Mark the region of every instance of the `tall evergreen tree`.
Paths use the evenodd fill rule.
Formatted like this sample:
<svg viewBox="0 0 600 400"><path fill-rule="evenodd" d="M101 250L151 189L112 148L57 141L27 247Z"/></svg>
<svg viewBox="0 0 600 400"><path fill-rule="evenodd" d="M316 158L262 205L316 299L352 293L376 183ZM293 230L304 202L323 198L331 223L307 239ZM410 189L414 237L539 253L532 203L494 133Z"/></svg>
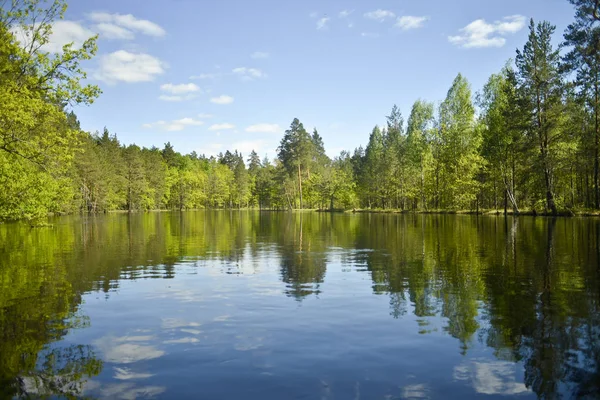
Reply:
<svg viewBox="0 0 600 400"><path fill-rule="evenodd" d="M303 192L302 187L303 171L307 170L309 164L313 153L313 146L311 138L301 122L296 117L291 124L289 129L285 131L284 137L282 139L278 151L278 157L282 164L290 175L297 174L298 189L300 209L303 209Z"/></svg>
<svg viewBox="0 0 600 400"><path fill-rule="evenodd" d="M526 108L529 114L529 132L539 149L539 165L536 169L542 173L545 191L546 206L553 214L557 213L554 191L555 146L559 138L560 119L562 108L561 97L563 84L560 69L560 51L552 46L552 36L556 27L545 21L537 24L531 19L529 27L529 38L522 51L517 49L516 63L519 73L520 90L527 101Z"/></svg>

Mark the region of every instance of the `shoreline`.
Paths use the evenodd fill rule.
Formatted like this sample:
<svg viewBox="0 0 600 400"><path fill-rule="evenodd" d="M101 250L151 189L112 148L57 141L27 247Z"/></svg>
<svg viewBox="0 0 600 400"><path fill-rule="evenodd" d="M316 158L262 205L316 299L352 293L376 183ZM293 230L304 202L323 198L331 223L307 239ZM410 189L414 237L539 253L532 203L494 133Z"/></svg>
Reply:
<svg viewBox="0 0 600 400"><path fill-rule="evenodd" d="M566 217L570 218L577 217L600 217L600 211L582 211L562 210L555 214L543 212L537 212L530 210L525 210L515 214L511 209L505 214L503 210L419 210L374 209L333 210L332 210L325 209L321 210L316 210L317 212L334 213L372 214L388 214L443 215L466 215L489 216L508 216L555 217Z"/></svg>

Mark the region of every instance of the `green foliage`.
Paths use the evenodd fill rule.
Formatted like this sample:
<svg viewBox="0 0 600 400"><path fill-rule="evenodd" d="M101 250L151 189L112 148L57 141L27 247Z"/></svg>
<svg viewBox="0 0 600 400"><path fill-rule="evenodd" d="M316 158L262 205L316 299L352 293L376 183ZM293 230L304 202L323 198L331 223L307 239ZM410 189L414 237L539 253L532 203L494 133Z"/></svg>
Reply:
<svg viewBox="0 0 600 400"><path fill-rule="evenodd" d="M53 22L62 17L66 8L64 1L16 0L0 11L0 183L4 189L0 194L0 220L27 219L39 222L50 213L203 209L207 208L329 209L354 208L412 210L470 210L511 208L516 214L524 209L557 213L561 209L600 209L600 17L596 0L569 0L575 7L575 19L564 34L566 51L561 60L559 49L552 47L554 28L549 22L530 23L528 40L516 56L514 67L509 63L498 73L491 76L476 98L476 110L468 81L459 73L439 106L419 99L413 105L406 125L399 107L394 104L383 128L374 127L365 146L331 160L326 154L324 139L315 127L311 135L296 117L282 138L274 161L264 160L253 150L247 160L235 148L213 159L194 153L183 155L166 142L163 149L124 145L105 128L102 134L82 132L71 105L90 104L100 93L99 87L83 84L86 77L82 64L96 53L96 37L89 38L79 49L67 44L60 52L46 52Z"/></svg>

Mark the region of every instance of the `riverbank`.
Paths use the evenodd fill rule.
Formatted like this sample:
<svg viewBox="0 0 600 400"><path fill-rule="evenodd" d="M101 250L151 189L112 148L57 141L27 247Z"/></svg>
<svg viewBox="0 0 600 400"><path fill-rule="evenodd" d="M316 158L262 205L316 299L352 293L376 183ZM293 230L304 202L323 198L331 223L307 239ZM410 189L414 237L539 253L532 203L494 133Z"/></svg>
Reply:
<svg viewBox="0 0 600 400"><path fill-rule="evenodd" d="M362 209L342 210L338 209L334 210L321 209L316 212L343 213L355 213L378 214L427 214L450 215L471 215L504 216L504 210L416 210L382 209ZM600 211L596 210L559 210L557 214L542 212L538 212L534 210L525 210L521 211L517 214L511 210L507 210L506 215L513 216L525 216L564 217L600 217Z"/></svg>

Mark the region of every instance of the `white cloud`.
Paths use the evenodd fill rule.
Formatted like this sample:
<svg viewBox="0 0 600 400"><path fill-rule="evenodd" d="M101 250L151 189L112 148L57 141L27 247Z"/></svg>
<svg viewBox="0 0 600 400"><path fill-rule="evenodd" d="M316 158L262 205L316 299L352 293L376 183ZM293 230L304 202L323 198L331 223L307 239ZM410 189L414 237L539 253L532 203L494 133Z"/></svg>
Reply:
<svg viewBox="0 0 600 400"><path fill-rule="evenodd" d="M208 130L212 131L229 130L234 129L235 127L235 125L228 123L223 123L219 124L214 124L209 127Z"/></svg>
<svg viewBox="0 0 600 400"><path fill-rule="evenodd" d="M346 18L351 15L354 11L355 10L344 10L340 12L339 11L338 17L341 18Z"/></svg>
<svg viewBox="0 0 600 400"><path fill-rule="evenodd" d="M414 29L421 28L425 22L430 18L426 16L403 16L398 18L395 26L403 30L409 30Z"/></svg>
<svg viewBox="0 0 600 400"><path fill-rule="evenodd" d="M479 19L472 22L460 30L460 34L455 36L448 36L449 43L465 48L475 48L498 47L504 46L506 42L505 35L515 33L519 31L525 27L526 17L519 15L504 17L501 21L496 21L492 23L488 23L483 19Z"/></svg>
<svg viewBox="0 0 600 400"><path fill-rule="evenodd" d="M84 42L96 34L79 23L74 21L57 21L52 24L52 32L47 43L42 46L40 50L51 53L61 53L64 45L73 43L73 49L77 49L81 48ZM30 26L25 29L22 27L14 27L10 30L23 47L28 46L31 42L32 31L38 29L36 24L36 27Z"/></svg>
<svg viewBox="0 0 600 400"><path fill-rule="evenodd" d="M99 23L93 27L99 32L101 38L112 39L130 40L134 39L135 35L133 32L120 26L110 23Z"/></svg>
<svg viewBox="0 0 600 400"><path fill-rule="evenodd" d="M496 21L498 33L499 32L504 34L509 33L515 33L519 31L525 27L526 23L526 18L521 15L515 15L504 17L502 21Z"/></svg>
<svg viewBox="0 0 600 400"><path fill-rule="evenodd" d="M248 81L256 79L266 78L267 76L264 72L258 69L252 68L240 67L232 70L233 73L239 76L242 80L246 80Z"/></svg>
<svg viewBox="0 0 600 400"><path fill-rule="evenodd" d="M379 9L374 11L368 12L364 14L364 17L382 22L387 19L390 18L395 18L395 14L392 11Z"/></svg>
<svg viewBox="0 0 600 400"><path fill-rule="evenodd" d="M270 54L266 52L262 52L259 51L255 52L251 55L251 58L256 59L264 59L269 58Z"/></svg>
<svg viewBox="0 0 600 400"><path fill-rule="evenodd" d="M190 126L200 126L204 124L204 121L197 120L193 118L186 117L181 119L175 120L169 122L165 121L159 121L152 123L147 123L142 125L142 127L147 129L158 128L167 131L172 132L177 131L181 131Z"/></svg>
<svg viewBox="0 0 600 400"><path fill-rule="evenodd" d="M245 129L246 132L253 133L279 133L283 130L281 128L278 124L260 123L261 124L257 124L249 126Z"/></svg>
<svg viewBox="0 0 600 400"><path fill-rule="evenodd" d="M176 95L189 93L201 91L197 85L193 83L181 84L176 84L168 83L160 86L160 90Z"/></svg>
<svg viewBox="0 0 600 400"><path fill-rule="evenodd" d="M191 84L182 84L178 85L168 84L161 85L160 89L171 94L164 94L159 96L160 100L172 102L179 102L193 99L197 97L194 92L199 92L200 88L194 84L190 83Z"/></svg>
<svg viewBox="0 0 600 400"><path fill-rule="evenodd" d="M331 20L330 19L329 17L323 17L317 21L317 29L320 30L324 29L327 27L327 23Z"/></svg>
<svg viewBox="0 0 600 400"><path fill-rule="evenodd" d="M208 119L213 117L213 115L212 114L204 113L200 113L202 114L198 114L198 118L204 119Z"/></svg>
<svg viewBox="0 0 600 400"><path fill-rule="evenodd" d="M224 95L220 95L222 96L211 98L210 101L212 103L222 105L226 105L230 104L234 102L234 98L230 96Z"/></svg>
<svg viewBox="0 0 600 400"><path fill-rule="evenodd" d="M361 35L362 37L375 38L379 37L379 35L378 33L368 32L362 32Z"/></svg>
<svg viewBox="0 0 600 400"><path fill-rule="evenodd" d="M101 56L99 60L99 67L95 74L95 78L109 83L113 83L119 81L130 83L152 81L158 75L164 73L165 69L164 63L157 58L147 54L141 53L133 53L123 50L119 50L112 53Z"/></svg>
<svg viewBox="0 0 600 400"><path fill-rule="evenodd" d="M147 20L139 19L130 14L122 15L124 14L112 14L101 12L93 12L87 16L93 21L100 24L110 24L115 25L131 32L138 32L147 35L157 37L161 37L166 35L166 31L157 24ZM109 28L113 30L115 28Z"/></svg>
<svg viewBox="0 0 600 400"><path fill-rule="evenodd" d="M193 99L197 97L193 94L189 94L184 96L180 95L160 95L159 98L161 100L171 102L180 102Z"/></svg>
<svg viewBox="0 0 600 400"><path fill-rule="evenodd" d="M189 77L189 79L196 80L201 80L216 79L222 75L219 73L203 73L198 75L193 75Z"/></svg>

